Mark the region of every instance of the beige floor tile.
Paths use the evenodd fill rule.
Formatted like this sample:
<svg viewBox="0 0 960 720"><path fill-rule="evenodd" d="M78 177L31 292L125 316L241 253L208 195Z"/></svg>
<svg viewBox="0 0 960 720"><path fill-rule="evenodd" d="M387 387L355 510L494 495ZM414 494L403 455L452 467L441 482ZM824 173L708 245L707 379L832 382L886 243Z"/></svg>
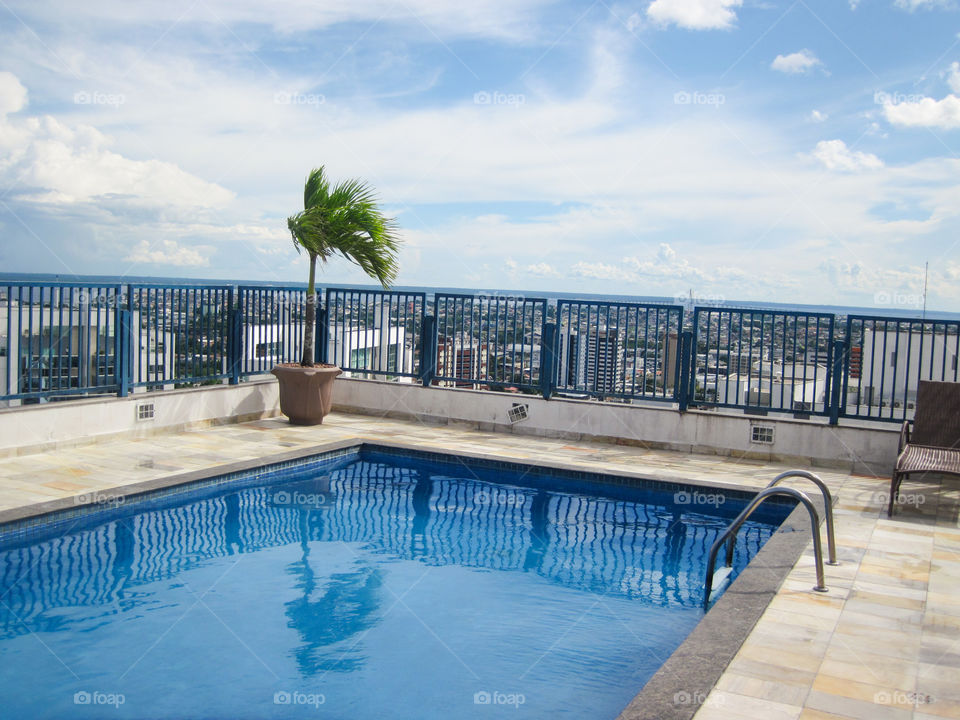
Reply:
<svg viewBox="0 0 960 720"><path fill-rule="evenodd" d="M736 695L742 695L763 700L772 701L801 708L809 690L807 686L793 685L782 682L765 680L738 674L729 670L723 674L716 686L716 690Z"/></svg>
<svg viewBox="0 0 960 720"><path fill-rule="evenodd" d="M849 720L849 716L836 714L812 709L806 706L797 720Z"/></svg>
<svg viewBox="0 0 960 720"><path fill-rule="evenodd" d="M816 676L815 672L802 670L782 664L771 664L750 659L739 655L728 665L727 672L786 685L802 686L807 688L811 686Z"/></svg>
<svg viewBox="0 0 960 720"><path fill-rule="evenodd" d="M901 664L881 662L874 658L862 655L852 656L844 653L842 660L831 658L828 650L828 654L821 664L819 669L820 673L841 679L849 680L871 685L877 685L882 687L901 688L911 691L915 688L915 671L908 666Z"/></svg>
<svg viewBox="0 0 960 720"><path fill-rule="evenodd" d="M717 720L733 718L741 718L745 720L797 720L801 711L801 707L751 697L722 691L714 690L708 697L702 709L694 716L695 720Z"/></svg>
<svg viewBox="0 0 960 720"><path fill-rule="evenodd" d="M893 688L852 681L848 679L834 677L824 674L819 674L812 687L814 691L843 697L873 704L887 705L904 710L913 710L914 700L914 693L908 689Z"/></svg>
<svg viewBox="0 0 960 720"><path fill-rule="evenodd" d="M806 707L812 709L819 710L858 720L912 720L912 710L898 708L888 705L881 705L871 702L866 702L850 698L812 690L806 702Z"/></svg>

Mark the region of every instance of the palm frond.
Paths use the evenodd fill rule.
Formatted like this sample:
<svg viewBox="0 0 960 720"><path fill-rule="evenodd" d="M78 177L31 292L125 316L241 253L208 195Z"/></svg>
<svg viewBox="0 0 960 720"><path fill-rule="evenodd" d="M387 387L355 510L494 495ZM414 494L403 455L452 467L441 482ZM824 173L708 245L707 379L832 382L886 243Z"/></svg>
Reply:
<svg viewBox="0 0 960 720"><path fill-rule="evenodd" d="M321 167L312 171L307 179L304 194L304 210L288 218L288 225L295 247L306 251L313 258L319 258L324 262L336 253L357 264L369 277L376 278L385 288L395 280L398 272L397 256L400 246L394 219L385 216L378 207L376 195L367 184L359 180L346 180L331 188Z"/></svg>
<svg viewBox="0 0 960 720"><path fill-rule="evenodd" d="M325 175L324 166L312 170L306 180L304 190L304 209L309 209L316 206L326 204L330 194L330 185Z"/></svg>

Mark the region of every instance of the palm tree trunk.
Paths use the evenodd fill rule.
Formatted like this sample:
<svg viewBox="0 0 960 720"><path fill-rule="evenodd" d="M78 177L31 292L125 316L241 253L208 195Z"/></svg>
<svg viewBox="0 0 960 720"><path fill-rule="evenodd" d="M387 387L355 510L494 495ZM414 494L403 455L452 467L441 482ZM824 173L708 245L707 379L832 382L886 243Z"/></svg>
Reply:
<svg viewBox="0 0 960 720"><path fill-rule="evenodd" d="M308 367L314 365L314 337L316 322L316 307L315 272L317 255L310 253L309 278L307 292L307 304L304 319L304 342L302 351L301 366Z"/></svg>

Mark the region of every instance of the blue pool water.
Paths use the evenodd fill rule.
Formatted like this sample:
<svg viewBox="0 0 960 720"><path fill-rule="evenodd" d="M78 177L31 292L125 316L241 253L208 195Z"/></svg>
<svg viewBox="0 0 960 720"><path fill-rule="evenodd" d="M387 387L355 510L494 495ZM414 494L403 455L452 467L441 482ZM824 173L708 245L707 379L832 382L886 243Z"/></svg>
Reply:
<svg viewBox="0 0 960 720"><path fill-rule="evenodd" d="M4 718L492 718L614 718L700 620L705 557L713 540L745 502L727 496L719 507L707 494L685 489L641 489L589 481L585 478L365 451L268 473L250 473L221 484L73 517L25 531L0 533L0 685ZM791 509L769 505L741 530L735 570L739 571Z"/></svg>

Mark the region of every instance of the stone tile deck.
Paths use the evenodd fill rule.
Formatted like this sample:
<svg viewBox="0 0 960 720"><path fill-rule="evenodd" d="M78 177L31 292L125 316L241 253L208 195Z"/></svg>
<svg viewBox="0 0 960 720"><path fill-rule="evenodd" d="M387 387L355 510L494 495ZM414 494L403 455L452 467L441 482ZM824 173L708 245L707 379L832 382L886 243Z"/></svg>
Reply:
<svg viewBox="0 0 960 720"><path fill-rule="evenodd" d="M941 487L938 479L903 486L912 502L890 521L884 513L888 480L818 470L837 498L836 518L839 566L827 566L828 594L813 593L814 575L811 546L800 560L711 693L703 701L695 720L739 718L817 720L831 718L913 718L917 720L960 716L960 495L955 484ZM346 439L392 440L443 451L473 451L513 459L570 463L605 471L627 470L686 481L722 481L759 489L787 466L725 457L690 455L638 447L482 432L467 426L443 425L334 413L319 428L292 427L282 418L134 439L114 440L42 454L0 458L0 510L115 488L137 482Z"/></svg>

